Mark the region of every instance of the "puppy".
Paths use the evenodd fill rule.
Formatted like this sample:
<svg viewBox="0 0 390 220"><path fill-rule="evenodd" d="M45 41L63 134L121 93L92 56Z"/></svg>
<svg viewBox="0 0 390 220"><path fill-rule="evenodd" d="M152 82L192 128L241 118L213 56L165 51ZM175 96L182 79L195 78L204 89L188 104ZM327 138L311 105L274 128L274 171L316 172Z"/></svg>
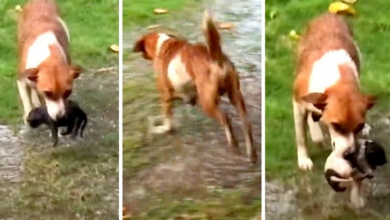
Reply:
<svg viewBox="0 0 390 220"><path fill-rule="evenodd" d="M164 123L153 130L154 133L166 133L173 129L172 123L173 111L173 100L178 98L191 105L200 104L207 115L218 121L225 131L228 142L231 149L237 150L238 144L234 135L229 117L218 106L221 96L227 94L230 101L235 107L241 120L243 132L246 140L247 154L253 164L257 162L257 154L253 144L253 140L250 122L247 120L247 113L244 100L240 88L239 75L233 63L222 50L220 35L209 13L205 11L203 19L203 32L206 39L206 45L199 43L193 44L186 40L168 34L153 32L147 34L143 36L136 42L133 50L136 52L141 52L144 58L153 62L154 68L156 74L164 118Z"/></svg>
<svg viewBox="0 0 390 220"><path fill-rule="evenodd" d="M357 141L356 151L352 153L338 150L334 150L327 159L325 165L325 177L329 185L337 192L344 192L347 188L351 188L351 199L355 206L360 207L364 205L364 203L361 186L362 186L362 181L366 178L373 178L373 170L375 170L377 166L381 166L387 163L387 161L384 148L374 141L361 139Z"/></svg>
<svg viewBox="0 0 390 220"><path fill-rule="evenodd" d="M355 168L360 172L367 175L368 178L373 178L373 171L376 167L385 165L387 162L386 154L384 148L378 143L374 141L365 139L360 139L357 141L356 150L352 153L346 153L344 156L345 159L350 162L351 166Z"/></svg>
<svg viewBox="0 0 390 220"><path fill-rule="evenodd" d="M66 116L62 118L55 121L51 119L46 108L42 107L34 108L29 114L27 119L28 123L32 128L36 128L43 124L47 125L50 128L53 140L53 147L57 146L58 140L58 127L66 127L67 129L61 132L61 135L67 135L71 133L71 137L75 138L80 130L80 137L83 137L83 132L86 126L88 121L87 116L83 110L79 106L76 102L69 100L67 102L67 112Z"/></svg>
<svg viewBox="0 0 390 220"><path fill-rule="evenodd" d="M360 62L360 52L353 38L352 30L345 21L342 16L328 13L326 13L314 19L308 26L300 39L297 50L297 55L296 74L294 83L293 100L292 99L295 126L298 163L300 169L305 170L311 170L314 165L308 154L307 149L306 131L307 129L306 123L308 123L311 136L314 143L324 143L324 137L319 124L320 121L326 127L330 134L333 149L337 149L341 152L347 151L352 152L354 151L356 135L361 132L365 125L365 118L366 112L374 106L375 101L372 96L363 94L360 90L359 82Z"/></svg>
<svg viewBox="0 0 390 220"><path fill-rule="evenodd" d="M66 113L65 102L72 92L74 79L78 78L83 68L76 65L71 65L71 59L69 53L69 42L70 38L69 31L65 23L60 17L58 12L56 3L51 0L32 0L25 5L19 16L18 23L18 52L19 62L17 83L20 97L24 108L24 114L23 118L25 123L29 112L35 107L46 105L49 116L54 121L63 117Z"/></svg>

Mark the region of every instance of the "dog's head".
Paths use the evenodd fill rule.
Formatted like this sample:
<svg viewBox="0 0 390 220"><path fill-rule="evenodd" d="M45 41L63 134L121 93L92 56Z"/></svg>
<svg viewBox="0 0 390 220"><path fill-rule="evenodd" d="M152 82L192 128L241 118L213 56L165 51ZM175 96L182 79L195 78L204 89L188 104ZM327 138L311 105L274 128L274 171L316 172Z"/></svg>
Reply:
<svg viewBox="0 0 390 220"><path fill-rule="evenodd" d="M333 88L327 90L323 93L311 93L301 98L305 101L311 104L322 112L320 120L328 127L331 138L333 149L337 148L342 149L353 149L355 145L355 136L362 131L365 125L365 118L366 112L374 106L375 102L373 96L364 95L356 91L352 91L348 94L345 93L346 88Z"/></svg>
<svg viewBox="0 0 390 220"><path fill-rule="evenodd" d="M175 38L177 37L171 34L170 34L154 32L150 32L150 33L144 35L136 41L136 42L133 48L133 52L141 52L145 60L152 60L157 56L158 52L162 46L163 43L167 40L171 38Z"/></svg>
<svg viewBox="0 0 390 220"><path fill-rule="evenodd" d="M36 88L44 97L47 108L48 113L51 119L55 121L63 117L66 113L66 102L67 98L71 95L73 88L73 83L74 79L78 78L82 71L82 67L78 66L72 66L66 63L65 61L56 59L54 57L48 59L44 62L37 68L32 68L28 69L21 73L21 78L28 79L28 83Z"/></svg>
<svg viewBox="0 0 390 220"><path fill-rule="evenodd" d="M35 108L30 111L28 116L27 118L27 122L31 128L36 128L45 123L47 123L49 117L47 111L44 107L37 107L39 108Z"/></svg>
<svg viewBox="0 0 390 220"><path fill-rule="evenodd" d="M376 142L372 141L367 141L365 142L366 150L366 154L367 160L371 167L374 169L378 166L381 166L386 164L387 162L386 154L384 148Z"/></svg>

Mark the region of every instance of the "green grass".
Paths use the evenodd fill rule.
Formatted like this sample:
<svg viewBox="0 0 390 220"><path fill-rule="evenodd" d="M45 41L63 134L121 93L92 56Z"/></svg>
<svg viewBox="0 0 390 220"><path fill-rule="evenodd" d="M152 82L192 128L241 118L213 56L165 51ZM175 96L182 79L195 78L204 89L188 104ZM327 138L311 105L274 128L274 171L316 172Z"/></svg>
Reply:
<svg viewBox="0 0 390 220"><path fill-rule="evenodd" d="M75 91L71 98L77 100L89 116L89 123L84 134L84 140L76 143L60 138L60 142L56 150L50 147L51 140L48 133L41 130L30 132L22 137L24 149L22 161L23 171L19 182L11 183L5 180L0 181L0 196L2 200L0 204L0 219L35 219L50 220L59 219L63 220L88 219L118 219L118 113L118 72L104 73L96 73L96 68L118 66L118 55L108 51L108 46L119 43L119 29L118 0L87 0L73 1L57 0L62 17L70 30L71 38L71 54L73 63L81 65L88 71L75 81ZM27 1L6 0L0 1L0 49L1 53L0 70L0 99L2 103L0 107L0 124L13 124L17 128L22 120L22 109L16 86L16 69L17 65L16 46L16 24L14 7L18 4L22 6Z"/></svg>
<svg viewBox="0 0 390 220"><path fill-rule="evenodd" d="M316 187L322 187L322 195L331 192L330 188L323 183L322 174L324 161L329 152L317 148L309 144L309 153L314 163L314 170L309 174L298 170L295 141L295 135L293 123L291 98L292 94L292 83L294 79L294 62L293 52L297 43L288 38L288 33L293 29L300 33L308 22L317 15L326 11L331 1L315 0L310 1L288 0L266 1L266 133L266 177L268 181L277 180L290 184L307 175L314 181ZM390 106L389 86L390 82L390 63L388 62L390 46L387 42L390 31L390 18L381 12L390 6L389 2L385 0L379 0L374 2L360 1L354 6L358 13L358 18L349 19L354 29L356 39L363 55L363 68L361 72L361 84L364 91L376 95L380 101L370 112L369 119L374 112L381 114L385 112ZM332 210L327 218L336 219L346 218L353 219L357 217L349 211ZM312 200L312 204L306 204L306 208L309 207L315 210L316 201L324 198L317 194ZM371 214L364 219L376 219ZM270 14L276 13L276 17L271 18ZM318 218L315 212L310 217ZM308 214L302 219L310 219ZM280 106L287 106L281 109Z"/></svg>
<svg viewBox="0 0 390 220"><path fill-rule="evenodd" d="M189 219L247 220L258 214L261 209L261 199L259 198L259 181L253 183L252 188L258 189L257 191L244 192L240 189L218 189L213 192L204 188L202 183L198 182L188 187L186 181L182 180L184 186L172 191L157 192L144 186L146 181L140 175L156 169L160 163L168 166L179 157L179 164L184 163L188 157L194 158L194 152L188 154L188 149L198 147L200 152L203 146L197 146L196 142L203 142L195 137L200 134L214 133L220 129L214 121L208 118L198 109L192 109L191 112L197 117L183 120L181 128L172 135L159 135L151 136L147 134L149 116L157 116L160 111L158 94L154 75L151 63L144 61L139 54L133 54L128 48L124 53L124 65L127 69L124 73L125 77L123 89L123 135L124 204L132 209L134 219L156 220L169 219L183 215L190 215ZM181 20L191 22L202 22L199 18L193 21L191 15L201 10L202 1L190 0L170 0L164 1L149 0L145 1L136 1L124 2L123 10L124 18L124 44L132 46L134 40L147 31L144 27L155 24L162 24L167 29L171 28L184 36L190 32L200 30L183 30L180 26L172 27L171 21ZM156 8L168 8L169 13L162 15L155 15L152 10ZM137 187L147 189L143 198L139 198ZM169 177L165 176L165 180L157 179L156 181L164 185L164 182L174 182ZM180 120L179 116L182 109L177 104L175 118ZM226 147L217 142L213 147ZM242 197L246 196L250 197L246 203ZM164 175L173 175L170 171ZM151 173L148 177L152 176L157 174ZM197 188L197 184L203 186Z"/></svg>
<svg viewBox="0 0 390 220"><path fill-rule="evenodd" d="M71 54L73 62L87 68L96 67L107 64L111 60L118 57L107 52L107 48L113 44L118 44L119 36L118 30L119 26L118 11L118 0L85 0L77 1L77 5L73 2L63 0L58 2L61 15L70 30L71 38ZM3 84L0 87L0 99L3 103L0 106L0 123L6 123L19 122L22 117L22 109L20 106L19 97L16 85L17 55L16 34L16 28L17 24L16 19L17 15L14 9L16 5L23 5L27 0L18 1L16 0L2 0L0 3L0 36L2 36L0 43L1 52L0 73L0 80Z"/></svg>

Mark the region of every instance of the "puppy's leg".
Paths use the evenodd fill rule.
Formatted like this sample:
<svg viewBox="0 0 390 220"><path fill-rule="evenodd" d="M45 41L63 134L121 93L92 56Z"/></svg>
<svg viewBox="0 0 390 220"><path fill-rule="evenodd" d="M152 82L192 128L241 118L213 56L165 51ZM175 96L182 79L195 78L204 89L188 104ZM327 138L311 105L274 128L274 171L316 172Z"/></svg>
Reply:
<svg viewBox="0 0 390 220"><path fill-rule="evenodd" d="M314 122L313 118L311 115L307 117L307 122L309 127L309 131L311 136L311 138L314 144L319 145L323 145L324 143L324 136L321 128L319 122ZM310 114L312 114L311 112Z"/></svg>
<svg viewBox="0 0 390 220"><path fill-rule="evenodd" d="M23 105L24 111L23 119L25 124L27 124L27 119L28 115L32 109L33 108L32 105L30 95L31 89L27 84L27 83L21 80L17 80L17 83L20 97Z"/></svg>
<svg viewBox="0 0 390 220"><path fill-rule="evenodd" d="M256 149L253 145L253 140L251 124L248 121L247 117L247 113L244 99L241 92L238 88L232 88L232 89L228 91L228 95L229 99L233 106L235 106L237 112L238 112L241 122L242 131L245 137L246 145L247 155L252 163L256 163L258 158L257 155Z"/></svg>
<svg viewBox="0 0 390 220"><path fill-rule="evenodd" d="M308 114L307 110L298 103L294 100L294 97L292 101L293 103L294 121L295 125L296 139L298 162L300 169L305 170L311 170L313 166L313 164L307 153L306 140L306 132L307 126L306 122L308 115Z"/></svg>
<svg viewBox="0 0 390 220"><path fill-rule="evenodd" d="M74 120L73 127L71 137L73 139L77 137L78 131L81 125L82 121L79 117L76 117L75 122Z"/></svg>
<svg viewBox="0 0 390 220"><path fill-rule="evenodd" d="M352 205L356 208L360 208L364 207L365 203L363 196L362 181L363 180L356 180L352 182L352 184L350 193L350 197Z"/></svg>
<svg viewBox="0 0 390 220"><path fill-rule="evenodd" d="M53 124L49 124L49 128L50 128L53 141L53 146L51 147L56 147L58 143L58 130L57 126L56 126Z"/></svg>

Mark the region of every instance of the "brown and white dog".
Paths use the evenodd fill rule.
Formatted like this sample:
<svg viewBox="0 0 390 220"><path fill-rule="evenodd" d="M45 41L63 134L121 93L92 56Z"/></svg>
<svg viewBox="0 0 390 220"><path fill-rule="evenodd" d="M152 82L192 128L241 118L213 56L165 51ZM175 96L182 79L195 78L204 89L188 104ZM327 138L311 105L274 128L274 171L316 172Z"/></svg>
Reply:
<svg viewBox="0 0 390 220"><path fill-rule="evenodd" d="M218 106L221 96L226 93L230 101L235 107L239 114L242 124L242 129L246 139L247 155L254 164L257 160L257 154L253 144L251 126L247 119L247 114L244 100L240 88L239 76L234 65L227 56L222 52L220 35L209 13L205 11L202 25L205 38L206 38L206 45L200 43L192 44L185 40L168 34L153 32L144 35L137 41L134 47L134 52L142 52L144 58L153 62L154 68L157 75L157 79L164 119L164 124L155 128L153 133L164 133L172 130L173 102L174 98L181 98L187 103L193 105L199 102L205 113L218 121L225 131L229 145L232 149L237 150L238 144L232 130L231 122L226 113L221 110Z"/></svg>
<svg viewBox="0 0 390 220"><path fill-rule="evenodd" d="M56 4L51 0L32 0L26 4L19 17L18 24L18 48L19 64L18 71L19 73L17 82L19 92L24 108L24 118L25 122L29 113L34 107L38 107L45 103L49 114L52 119L56 120L64 116L66 112L65 104L67 99L72 92L73 84L73 80L77 78L81 72L81 67L77 66L72 66L68 48L70 37L68 29L65 23L59 16Z"/></svg>
<svg viewBox="0 0 390 220"><path fill-rule="evenodd" d="M353 38L352 30L341 16L327 13L316 18L310 23L301 38L298 47L298 57L296 69L296 78L294 84L293 106L296 136L297 151L298 157L298 164L301 169L308 170L312 169L313 164L307 152L306 129L306 123L308 123L313 142L320 143L324 140L322 132L318 122L319 120L328 128L330 135L333 149L339 152L347 151L354 152L356 135L361 132L365 125L365 117L366 113L374 104L373 96L365 95L360 91L359 81L360 61L361 58L359 50ZM359 185L353 190L359 190ZM355 184L361 184L357 182Z"/></svg>

